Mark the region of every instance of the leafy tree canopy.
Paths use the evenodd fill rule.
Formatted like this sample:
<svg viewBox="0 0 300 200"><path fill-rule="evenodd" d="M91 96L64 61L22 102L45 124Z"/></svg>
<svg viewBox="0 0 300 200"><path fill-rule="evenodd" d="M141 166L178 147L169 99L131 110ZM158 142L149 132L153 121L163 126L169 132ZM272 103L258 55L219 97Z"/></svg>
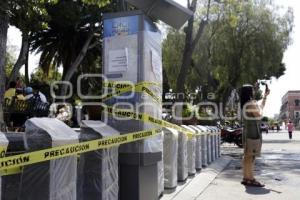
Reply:
<svg viewBox="0 0 300 200"><path fill-rule="evenodd" d="M285 65L282 61L284 52L291 42L290 35L293 25L293 13L291 9L288 9L285 15L279 15L274 5L265 0L257 1L246 1L228 0L218 4L214 4L211 10L211 20L206 27L203 35L199 41L192 57L191 66L187 73L187 80L185 83L185 89L186 93L193 92L200 87L201 88L212 92L216 92L218 99L224 102L228 97L233 89L239 87L245 83L250 83L254 84L258 79L268 79L272 77L278 78L284 74L285 69ZM163 66L167 73L169 82L171 88L175 88L184 49L185 41L185 33L180 31L175 31L171 29L163 43ZM199 24L199 20L195 23L195 27ZM201 17L201 8L198 12Z"/></svg>

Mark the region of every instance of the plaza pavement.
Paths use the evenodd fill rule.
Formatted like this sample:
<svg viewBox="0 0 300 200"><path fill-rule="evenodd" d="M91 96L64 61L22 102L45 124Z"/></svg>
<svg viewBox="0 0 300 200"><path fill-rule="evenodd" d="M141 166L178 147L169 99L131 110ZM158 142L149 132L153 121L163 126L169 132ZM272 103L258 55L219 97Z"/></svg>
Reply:
<svg viewBox="0 0 300 200"><path fill-rule="evenodd" d="M194 177L189 179L186 184L178 186L175 191L167 191L163 197L162 200L235 200L300 200L300 131L293 132L293 140L288 140L288 135L286 131L272 132L268 134L263 133L263 145L262 156L256 160L255 171L256 178L266 184L265 188L246 187L240 184L242 177L241 158L242 160L242 150L231 144L222 145L222 157L216 161Z"/></svg>

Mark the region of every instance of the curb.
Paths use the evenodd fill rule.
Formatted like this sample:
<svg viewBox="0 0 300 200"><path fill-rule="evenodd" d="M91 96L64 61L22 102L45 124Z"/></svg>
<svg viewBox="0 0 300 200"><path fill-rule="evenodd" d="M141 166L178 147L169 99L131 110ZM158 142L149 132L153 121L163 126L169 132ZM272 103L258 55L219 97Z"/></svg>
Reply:
<svg viewBox="0 0 300 200"><path fill-rule="evenodd" d="M163 200L194 200L202 194L203 192L217 176L218 175L227 167L232 160L232 158L228 156L222 156L215 161L206 168L204 169L193 177L188 179L185 184L181 185L179 184L176 189L172 191L170 190L165 190L164 196L160 199Z"/></svg>

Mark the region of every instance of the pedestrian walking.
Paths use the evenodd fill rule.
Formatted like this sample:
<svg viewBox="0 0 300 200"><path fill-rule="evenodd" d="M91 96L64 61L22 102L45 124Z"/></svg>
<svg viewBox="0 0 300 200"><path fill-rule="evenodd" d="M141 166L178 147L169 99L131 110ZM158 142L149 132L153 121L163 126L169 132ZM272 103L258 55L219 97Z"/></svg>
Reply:
<svg viewBox="0 0 300 200"><path fill-rule="evenodd" d="M257 101L253 98L255 97L253 87L252 85L244 85L241 90L241 106L243 115L242 117L244 126L243 131L243 144L244 148L243 167L243 179L241 183L246 186L263 187L265 186L254 178L254 167L255 157L260 155L262 143L262 133L260 127L262 115L262 111L265 105L267 97L270 91L266 85L265 93L261 105L258 105Z"/></svg>
<svg viewBox="0 0 300 200"><path fill-rule="evenodd" d="M291 141L292 137L292 133L294 130L294 126L292 122L290 121L292 120L290 120L287 126L288 130L289 138Z"/></svg>

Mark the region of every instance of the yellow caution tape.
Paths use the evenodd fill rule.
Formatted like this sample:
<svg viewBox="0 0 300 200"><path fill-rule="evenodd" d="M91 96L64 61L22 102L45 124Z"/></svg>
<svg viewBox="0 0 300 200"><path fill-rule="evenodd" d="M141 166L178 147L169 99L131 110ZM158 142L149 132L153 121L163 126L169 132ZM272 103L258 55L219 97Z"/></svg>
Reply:
<svg viewBox="0 0 300 200"><path fill-rule="evenodd" d="M154 92L149 89L149 86L160 86L160 84L152 82L141 82L134 85L129 82L105 82L104 85L108 88L113 88L116 90L112 93L110 93L106 95L106 96L102 98L102 101L105 101L115 97L117 97L125 93L130 92L143 92L147 94L153 98L157 103L161 104L162 102L161 98L156 95L155 94Z"/></svg>
<svg viewBox="0 0 300 200"><path fill-rule="evenodd" d="M19 167L17 167L6 169L0 170L0 176L14 175L17 174L22 173L23 169L23 166Z"/></svg>
<svg viewBox="0 0 300 200"><path fill-rule="evenodd" d="M20 174L18 173L22 172L23 167L14 167L14 168L2 170L0 170L0 176L9 175ZM0 159L5 157L7 149L7 147L0 147Z"/></svg>
<svg viewBox="0 0 300 200"><path fill-rule="evenodd" d="M0 145L0 158L6 157L5 156L6 153L7 147L1 147Z"/></svg>
<svg viewBox="0 0 300 200"><path fill-rule="evenodd" d="M79 143L60 146L32 152L7 157L3 158L0 158L0 174L4 174L7 172L11 172L23 166L29 165L41 162L57 159L64 158L64 157L76 155L80 153L84 153L101 149L108 148L116 146L127 143L133 142L151 137L157 135L161 133L161 129L152 129L150 130L134 132L122 135L109 137L101 139L84 142Z"/></svg>
<svg viewBox="0 0 300 200"><path fill-rule="evenodd" d="M185 128L157 118L151 116L145 113L137 113L127 109L117 109L110 107L106 107L104 110L104 111L117 117L122 117L128 119L132 119L150 123L158 125L161 127L165 127L172 128L185 134L190 138L194 136L195 134L187 129L185 129Z"/></svg>
<svg viewBox="0 0 300 200"><path fill-rule="evenodd" d="M103 149L119 145L149 138L161 133L161 126L171 128L186 134L190 138L195 136L196 134L185 128L151 116L145 113L136 113L126 109L114 109L111 107L106 107L105 112L116 116L148 122L160 126L160 128L142 131L134 132L122 135L109 137L101 139L84 142L56 147L46 149L7 157L0 157L0 175L13 175L22 172L24 166L46 161L62 158L96 150ZM159 86L160 84L149 82L143 82L133 85L128 83L112 82L107 82L103 85L110 88L114 87L117 88L116 92L108 95L101 100L106 100L130 91L134 88L136 92L144 92L151 96L156 102L161 102L161 99L154 94L154 93L147 87L153 85ZM3 148L0 147L0 152L2 152ZM4 149L4 156L6 150Z"/></svg>

